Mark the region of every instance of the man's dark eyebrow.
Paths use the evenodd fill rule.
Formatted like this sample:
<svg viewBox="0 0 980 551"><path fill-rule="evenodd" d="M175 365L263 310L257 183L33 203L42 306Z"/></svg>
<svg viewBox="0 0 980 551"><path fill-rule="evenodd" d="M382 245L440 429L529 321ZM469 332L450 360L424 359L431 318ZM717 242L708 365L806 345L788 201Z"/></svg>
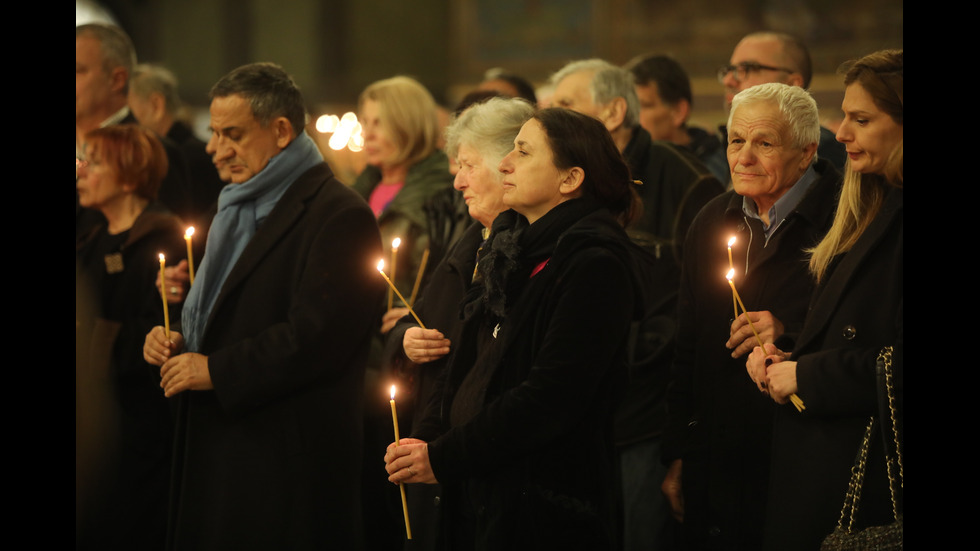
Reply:
<svg viewBox="0 0 980 551"><path fill-rule="evenodd" d="M218 131L223 134L226 134L234 130L240 129L242 127L234 126L227 126L229 127L225 127L216 130ZM214 128L209 126L210 131L213 133L216 131Z"/></svg>

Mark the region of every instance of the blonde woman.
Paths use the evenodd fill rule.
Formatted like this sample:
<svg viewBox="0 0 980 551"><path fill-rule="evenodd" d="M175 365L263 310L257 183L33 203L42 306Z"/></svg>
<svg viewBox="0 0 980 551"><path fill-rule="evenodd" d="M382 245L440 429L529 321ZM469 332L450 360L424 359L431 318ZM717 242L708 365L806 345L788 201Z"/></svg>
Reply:
<svg viewBox="0 0 980 551"><path fill-rule="evenodd" d="M442 132L438 122L436 103L426 88L415 80L402 75L374 82L364 90L359 99L359 116L363 130L366 167L353 186L369 203L378 221L387 259L391 259L390 250L396 237L401 239L397 252L394 282L403 296L410 297L420 261L428 241L426 216L423 206L433 196L452 187L453 177L449 171L448 158L438 147ZM408 311L397 307L384 331ZM396 296L392 306L401 306ZM386 272L391 273L393 267L387 266Z"/></svg>
<svg viewBox="0 0 980 551"><path fill-rule="evenodd" d="M810 268L818 283L804 327L791 358L767 344L767 351L756 348L746 364L750 377L780 405L776 419L766 536L766 549L814 549L836 527L855 456L870 416L877 415L875 360L883 346L894 346L893 366L899 431L903 424L903 50L884 50L868 55L848 65L845 76L844 119L836 138L847 146L848 162L843 188L833 227L812 252ZM860 505L859 528L890 523L893 517L879 434L872 440ZM786 403L793 392L803 399L807 409L802 414Z"/></svg>

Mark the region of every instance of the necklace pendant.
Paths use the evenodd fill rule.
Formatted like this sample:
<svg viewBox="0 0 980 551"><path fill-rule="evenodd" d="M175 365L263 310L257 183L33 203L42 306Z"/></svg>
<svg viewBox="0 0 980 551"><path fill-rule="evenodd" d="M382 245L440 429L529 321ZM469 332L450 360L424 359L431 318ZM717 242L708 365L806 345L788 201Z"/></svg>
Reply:
<svg viewBox="0 0 980 551"><path fill-rule="evenodd" d="M105 255L104 260L105 258L106 272L109 274L121 273L124 270L123 257L121 253L118 252Z"/></svg>

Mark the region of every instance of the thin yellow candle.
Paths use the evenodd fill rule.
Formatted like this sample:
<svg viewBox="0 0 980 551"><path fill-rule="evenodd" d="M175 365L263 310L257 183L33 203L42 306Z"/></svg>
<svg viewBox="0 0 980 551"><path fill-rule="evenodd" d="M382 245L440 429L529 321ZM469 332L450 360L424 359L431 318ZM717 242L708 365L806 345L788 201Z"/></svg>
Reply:
<svg viewBox="0 0 980 551"><path fill-rule="evenodd" d="M760 336L756 331L748 314L748 312L736 290L735 286L732 280L734 273L734 269L731 269L726 276L739 305L746 314L746 318L752 331L756 338L761 348L765 351L765 346ZM805 409L802 399L800 398L794 393L789 397L794 406L801 412Z"/></svg>
<svg viewBox="0 0 980 551"><path fill-rule="evenodd" d="M159 255L160 269L160 276L161 284L160 289L163 306L165 329L165 336L169 342L170 336L168 305L164 288L165 288L164 270L165 266L165 255L161 252Z"/></svg>
<svg viewBox="0 0 980 551"><path fill-rule="evenodd" d="M753 324L741 299L736 290L734 283L732 279L734 275L734 269L730 269L726 277L731 287L734 296L744 312L746 312L746 318L750 327L758 342L760 347L764 348L764 344L761 338L756 331ZM736 318L737 316L737 310L736 312Z"/></svg>
<svg viewBox="0 0 980 551"><path fill-rule="evenodd" d="M395 400L394 399L396 386L392 385L390 391L391 398L390 401L395 439L395 446L398 447L400 438ZM399 483L399 488L401 496L407 539L412 540L406 496L403 483Z"/></svg>
<svg viewBox="0 0 980 551"><path fill-rule="evenodd" d="M397 237L392 240L391 259L391 277L393 281L396 276L395 274L397 261L396 263L397 252L400 245L401 239ZM388 310L393 309L393 297L392 290L398 291L395 289L393 284L388 293ZM400 299L401 295L399 295Z"/></svg>
<svg viewBox="0 0 980 551"><path fill-rule="evenodd" d="M194 227L192 226L186 229L184 236L187 248L187 256L189 272L189 281L192 285L194 281L194 265L192 249L192 237L195 231Z"/></svg>
<svg viewBox="0 0 980 551"><path fill-rule="evenodd" d="M730 268L730 272L734 275L734 269L732 253L732 247L736 240L735 236L731 236L728 242L728 256ZM733 288L733 303L734 319L738 319L738 308L736 300L736 295Z"/></svg>
<svg viewBox="0 0 980 551"><path fill-rule="evenodd" d="M401 300L407 304L408 303L394 285L391 279L383 272L384 261L380 260L377 267L379 272L389 285L389 290L393 290ZM409 311L416 320L422 329L426 329L426 328L411 306L408 306Z"/></svg>
<svg viewBox="0 0 980 551"><path fill-rule="evenodd" d="M427 247L423 253L417 275L410 298L408 305L411 309L417 296L417 295L427 262L429 254L429 250Z"/></svg>

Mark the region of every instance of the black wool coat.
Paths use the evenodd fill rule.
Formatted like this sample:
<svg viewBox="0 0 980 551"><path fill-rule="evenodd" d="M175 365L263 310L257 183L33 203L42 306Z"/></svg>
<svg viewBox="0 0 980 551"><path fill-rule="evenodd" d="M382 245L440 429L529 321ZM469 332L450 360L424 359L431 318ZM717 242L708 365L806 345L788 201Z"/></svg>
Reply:
<svg viewBox="0 0 980 551"><path fill-rule="evenodd" d="M214 390L182 392L177 432L169 546L175 549L359 549L362 545L360 490L363 382L370 335L376 327L385 284L375 268L381 255L380 235L372 213L363 199L335 178L325 162L308 170L289 187L250 241L222 287L202 336L201 353L207 356Z"/></svg>
<svg viewBox="0 0 980 551"><path fill-rule="evenodd" d="M837 524L854 459L870 416L878 415L875 370L876 359L883 346L893 346L894 392L900 432L903 425L903 189L890 189L881 210L850 252L843 254L818 288L792 357L797 363L798 394L807 406L802 415L790 406L779 406L775 424L769 507L766 522L766 549L817 549L822 540ZM892 504L888 489L880 432L872 437L866 479L861 495L857 528L892 522Z"/></svg>
<svg viewBox="0 0 980 551"><path fill-rule="evenodd" d="M625 247L628 237L605 210L576 219L545 258L521 258L525 276L542 260L547 259L540 271L519 285L520 293L507 299L507 313L491 336L491 316L485 312L467 320L448 369L441 408L433 408L437 424L422 423L418 435L429 442L428 451L434 473L446 489L446 508L450 533L462 509L472 511L476 549L498 550L561 548L612 549L616 542L612 421L619 386L625 378L625 350L630 323L637 315L634 300L636 284ZM475 414L464 423L451 422L462 382L472 369L490 374L483 392L469 407ZM493 237L519 215L508 210L495 220ZM550 214L574 202L569 200L535 223L542 223ZM484 343L477 355L477 339Z"/></svg>

